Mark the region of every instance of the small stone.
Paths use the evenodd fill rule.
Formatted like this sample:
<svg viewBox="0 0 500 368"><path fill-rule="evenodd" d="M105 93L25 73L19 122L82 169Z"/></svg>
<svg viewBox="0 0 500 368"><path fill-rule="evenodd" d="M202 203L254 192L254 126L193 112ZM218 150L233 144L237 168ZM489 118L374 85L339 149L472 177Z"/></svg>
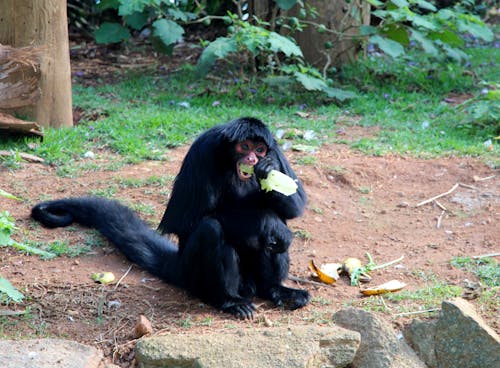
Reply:
<svg viewBox="0 0 500 368"><path fill-rule="evenodd" d="M151 323L144 315L140 315L138 321L135 326L133 336L134 334L134 338L139 338L145 335L152 334L153 330Z"/></svg>

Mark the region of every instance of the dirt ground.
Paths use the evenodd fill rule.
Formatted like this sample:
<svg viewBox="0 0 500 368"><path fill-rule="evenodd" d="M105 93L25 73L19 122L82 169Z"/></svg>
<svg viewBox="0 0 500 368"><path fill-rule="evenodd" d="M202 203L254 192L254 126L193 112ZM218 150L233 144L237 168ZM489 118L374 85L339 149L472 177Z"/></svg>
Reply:
<svg viewBox="0 0 500 368"><path fill-rule="evenodd" d="M289 223L297 235L291 249L291 275L307 281L314 280L308 268L311 259L317 264L341 261L350 256L366 261L367 251L378 264L404 256L402 261L393 266L372 272L373 286L394 279L406 282L409 291L425 288L438 281L461 286L465 280L478 281L473 274L450 265L450 259L459 256L475 256L500 252L500 175L477 158L446 158L427 160L398 156L370 157L349 150L346 145L323 145L314 156L315 164L304 164L302 157L310 154L290 151L286 154L304 185L310 201L304 216ZM208 306L183 292L160 281L130 263L103 240L101 246L93 246L89 253L73 258L65 256L45 261L36 256L25 255L12 248L0 247L0 274L26 295L25 301L17 305L3 306L0 312L0 337L5 338L30 338L40 336L59 336L96 346L122 367L133 366L134 327L139 316L144 314L151 322L155 333L196 333L264 325L331 324L331 314L345 306L380 308L389 321L400 327L415 315L395 315L402 311L415 312L421 318L433 316L419 313L428 307L410 301L392 302L380 297L365 298L344 276L333 286L320 286L306 282L300 284L312 293L312 302L304 308L293 312L281 310L264 301L257 300L258 310L254 321L239 321ZM48 230L29 220L30 207L42 200L83 195L116 187L114 197L129 205L155 209L149 215L140 215L155 228L164 210L173 176L177 173L188 146L168 151L169 161L152 161L126 166L117 171L90 171L74 178L64 178L56 175L56 168L44 164L25 163L14 172L0 165L0 188L22 198L22 203L0 197L0 210L7 210L15 218L18 229L14 238L19 241L49 242L64 241L77 248L100 239L92 231L76 226L64 229ZM157 61L152 57L78 45L72 51L72 66L74 78L87 85L106 80L117 71L139 64L151 65ZM167 177L166 186L152 185L133 188L119 185L120 179L152 177ZM498 312L474 299L473 303L496 331L500 331ZM121 282L105 286L94 283L90 275L101 271L111 271ZM347 140L375 134L373 130L345 126L342 138ZM445 212L434 203L416 206L420 202L447 191L458 183L464 184L439 200ZM105 152L96 152L95 166L105 166L114 159ZM193 56L181 50L176 60L180 65ZM24 315L8 316L9 311L26 311ZM75 116L77 121L83 112L77 110Z"/></svg>
<svg viewBox="0 0 500 368"><path fill-rule="evenodd" d="M460 286L465 279L476 280L474 275L448 264L453 257L484 255L500 251L499 243L500 183L498 174L479 160L470 158L446 158L427 160L396 156L372 157L353 152L343 145L325 145L315 155L317 162L313 165L300 164L303 153L287 151L289 159L306 188L309 200L305 215L291 222L290 226L297 234L291 249L291 275L311 281L308 264L311 259L318 264L341 261L347 257L357 257L366 262L366 251L372 255L377 264L405 256L397 265L372 272L372 285L395 279L405 282L409 291L424 288L436 280ZM391 311L397 304L378 297L362 297L357 287L350 286L347 278L342 278L333 286L322 286L306 283L301 285L312 293L312 302L304 308L293 312L280 310L263 301L257 301L258 311L255 321L239 321L160 281L135 266L127 273L131 263L105 243L87 254L72 258L65 256L46 261L34 256L24 255L11 248L0 247L0 274L8 279L27 296L20 305L10 305L5 309L21 311L29 307L28 315L1 318L0 326L2 335L14 338L41 336L60 336L97 346L126 368L133 357L133 328L139 315L145 315L151 322L156 333L192 333L233 328L251 328L258 325L328 324L332 313L346 305L362 306L370 300L384 307L386 316L399 326L407 323L410 316L395 316ZM15 238L20 241L50 242L61 239L76 247L86 243L93 234L89 230L78 227L50 230L42 228L29 219L30 207L42 199L86 195L92 190L104 190L124 178L172 177L178 170L188 147L182 147L168 152L170 160L165 162L152 161L125 167L117 171L96 171L74 178L63 178L55 175L55 168L43 164L24 163L21 169L12 171L0 166L0 188L23 198L23 203L0 197L0 209L9 211L19 227ZM146 219L155 227L164 210L168 188L157 186L119 188L114 197L130 204L152 206L156 211ZM110 270L119 278L126 274L117 287L113 284L105 286L95 284L91 279L91 273ZM418 203L453 188L456 183L466 184L438 200L447 210L441 218L441 226L437 229L437 221L443 211L433 203L416 207ZM498 331L500 326L494 312L472 300L493 328ZM345 127L346 137L370 134L363 128ZM419 305L408 304L409 310L418 312ZM104 164L109 157L101 160L99 153L94 161Z"/></svg>

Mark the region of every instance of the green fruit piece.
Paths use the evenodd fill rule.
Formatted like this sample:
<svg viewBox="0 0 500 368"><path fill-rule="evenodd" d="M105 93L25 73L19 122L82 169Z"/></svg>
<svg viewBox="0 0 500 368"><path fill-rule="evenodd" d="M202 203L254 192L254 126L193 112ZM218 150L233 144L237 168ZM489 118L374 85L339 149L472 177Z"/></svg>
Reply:
<svg viewBox="0 0 500 368"><path fill-rule="evenodd" d="M103 284L107 284L113 282L115 279L115 277L113 273L111 272L100 272L92 274L91 278L96 282Z"/></svg>

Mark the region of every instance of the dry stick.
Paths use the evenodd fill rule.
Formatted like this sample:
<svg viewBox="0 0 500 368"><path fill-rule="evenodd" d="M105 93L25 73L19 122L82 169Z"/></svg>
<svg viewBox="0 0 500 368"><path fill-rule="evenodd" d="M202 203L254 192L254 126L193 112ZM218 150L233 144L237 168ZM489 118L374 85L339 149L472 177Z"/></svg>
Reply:
<svg viewBox="0 0 500 368"><path fill-rule="evenodd" d="M474 259L478 259L490 257L496 257L500 256L500 253L489 253L491 254L487 254L475 256L471 257Z"/></svg>
<svg viewBox="0 0 500 368"><path fill-rule="evenodd" d="M336 285L332 284L327 284L301 278L291 275L290 276L289 274L288 279L292 281L306 283L311 284L317 286L326 287L331 286L329 287L333 287Z"/></svg>
<svg viewBox="0 0 500 368"><path fill-rule="evenodd" d="M481 178L479 177L474 177L474 181L483 181L492 179L496 177L496 175L492 175L490 176Z"/></svg>
<svg viewBox="0 0 500 368"><path fill-rule="evenodd" d="M407 312L405 312L392 315L394 316L403 316L419 314L427 313L432 312L440 311L442 309L440 308L432 308L434 309L429 309L421 311Z"/></svg>
<svg viewBox="0 0 500 368"><path fill-rule="evenodd" d="M443 209L440 215L437 220L436 228L439 229L441 226L442 219L446 211L444 210Z"/></svg>
<svg viewBox="0 0 500 368"><path fill-rule="evenodd" d="M416 205L416 207L419 207L426 204L436 200L437 199L442 197L448 195L454 191L459 187L459 183L456 183L450 190L446 192L433 197L424 201L423 201Z"/></svg>
<svg viewBox="0 0 500 368"><path fill-rule="evenodd" d="M403 255L397 259L393 260L383 264L377 265L371 268L372 271L375 270L387 267L399 262L403 260L404 259L404 255Z"/></svg>
<svg viewBox="0 0 500 368"><path fill-rule="evenodd" d="M434 201L438 207L442 209L443 211L447 211L447 208L441 204L441 203L436 200L434 200Z"/></svg>
<svg viewBox="0 0 500 368"><path fill-rule="evenodd" d="M131 270L133 266L132 264L131 264L128 269L124 274L118 281L113 289L113 291L117 291L116 290L120 284L122 280L126 277Z"/></svg>
<svg viewBox="0 0 500 368"><path fill-rule="evenodd" d="M479 189L473 186L461 183L459 183L459 186L470 189L474 190L478 190Z"/></svg>

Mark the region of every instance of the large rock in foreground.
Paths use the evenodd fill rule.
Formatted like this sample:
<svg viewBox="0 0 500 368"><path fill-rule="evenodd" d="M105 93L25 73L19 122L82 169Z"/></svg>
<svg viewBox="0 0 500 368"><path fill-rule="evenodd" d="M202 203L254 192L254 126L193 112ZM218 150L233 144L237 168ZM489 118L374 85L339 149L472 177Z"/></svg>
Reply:
<svg viewBox="0 0 500 368"><path fill-rule="evenodd" d="M390 325L380 317L372 313L359 309L350 308L341 310L334 314L333 318L336 324L343 327L351 330L358 331L361 335L361 344L351 366L353 368L425 368L425 364L421 361L413 350L405 343L403 339L398 337Z"/></svg>
<svg viewBox="0 0 500 368"><path fill-rule="evenodd" d="M257 329L229 332L214 332L207 334L169 335L144 338L138 341L136 348L136 358L141 368L164 367L188 367L211 368L229 367L234 368L274 368L278 367L339 368L345 367L351 363L360 344L360 337L359 333L338 327L322 327L298 326L289 328L275 328Z"/></svg>
<svg viewBox="0 0 500 368"><path fill-rule="evenodd" d="M3 368L51 368L55 367L74 368L98 368L102 362L102 353L93 347L85 345L72 341L56 339L37 339L35 340L22 340L18 341L8 340L0 340L0 366Z"/></svg>
<svg viewBox="0 0 500 368"><path fill-rule="evenodd" d="M436 325L435 338L435 350L438 368L449 368L462 367L473 368L500 367L500 339L493 329L486 325L484 321L476 312L474 308L470 303L463 299L457 298L443 302L441 315Z"/></svg>

